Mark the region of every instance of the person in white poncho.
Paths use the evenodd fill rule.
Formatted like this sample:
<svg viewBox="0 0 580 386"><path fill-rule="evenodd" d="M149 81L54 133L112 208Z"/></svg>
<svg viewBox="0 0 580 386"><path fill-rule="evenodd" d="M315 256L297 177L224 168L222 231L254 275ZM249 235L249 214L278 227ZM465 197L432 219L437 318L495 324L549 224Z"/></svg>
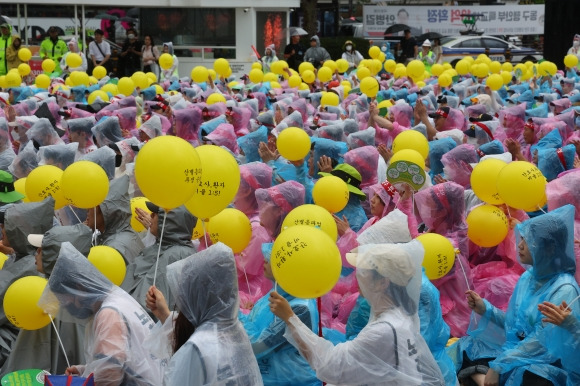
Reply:
<svg viewBox="0 0 580 386"><path fill-rule="evenodd" d="M443 377L423 338L420 336L417 309L421 283L421 262L424 252L422 246L416 241L405 244L377 244L360 247L356 260L358 280L361 294L366 297L371 306L371 316L368 323L354 340L336 345L316 335L294 315L286 300L275 292L271 293L271 311L287 323L287 329L285 335L289 342L296 346L315 371L318 378L330 384L347 385L444 385Z"/></svg>

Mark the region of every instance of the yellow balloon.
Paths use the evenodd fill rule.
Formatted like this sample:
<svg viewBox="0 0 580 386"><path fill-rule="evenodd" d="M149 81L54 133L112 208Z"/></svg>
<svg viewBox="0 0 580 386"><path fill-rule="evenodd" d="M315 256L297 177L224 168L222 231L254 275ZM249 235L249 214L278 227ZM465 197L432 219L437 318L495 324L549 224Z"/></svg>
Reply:
<svg viewBox="0 0 580 386"><path fill-rule="evenodd" d="M293 75L289 77L288 81L288 85L293 88L298 87L302 82L302 80L299 75Z"/></svg>
<svg viewBox="0 0 580 386"><path fill-rule="evenodd" d="M443 66L440 64L436 63L432 65L431 70L432 75L437 76L439 76L444 70Z"/></svg>
<svg viewBox="0 0 580 386"><path fill-rule="evenodd" d="M333 74L337 69L337 63L333 60L326 60L323 64L324 67L328 67L331 71Z"/></svg>
<svg viewBox="0 0 580 386"><path fill-rule="evenodd" d="M252 69L249 74L249 78L252 83L261 83L264 77L264 75L261 69Z"/></svg>
<svg viewBox="0 0 580 386"><path fill-rule="evenodd" d="M7 86L6 80L6 76L5 75L1 75L3 76L0 76L0 88L6 88Z"/></svg>
<svg viewBox="0 0 580 386"><path fill-rule="evenodd" d="M500 74L494 73L489 76L486 81L486 85L490 87L490 89L494 90L495 91L499 90L503 85L504 84L504 80L502 76Z"/></svg>
<svg viewBox="0 0 580 386"><path fill-rule="evenodd" d="M281 84L275 81L273 81L269 83L271 84L270 85L272 89L280 89L283 87L280 85Z"/></svg>
<svg viewBox="0 0 580 386"><path fill-rule="evenodd" d="M27 76L31 71L29 64L25 63L21 63L18 67L18 71L21 76Z"/></svg>
<svg viewBox="0 0 580 386"><path fill-rule="evenodd" d="M302 62L299 66L299 73L302 75L304 71L309 70L313 72L314 72L314 67L312 63L308 62Z"/></svg>
<svg viewBox="0 0 580 386"><path fill-rule="evenodd" d="M21 61L26 62L27 62L31 59L32 55L31 51L28 48L24 47L22 48L20 48L18 52L18 57Z"/></svg>
<svg viewBox="0 0 580 386"><path fill-rule="evenodd" d="M15 72L9 72L6 76L5 80L6 82L6 86L9 88L16 87L20 87L22 82L22 79L17 69Z"/></svg>
<svg viewBox="0 0 580 386"><path fill-rule="evenodd" d="M391 158L390 163L392 164L398 161L402 161L402 160L414 163L419 166L423 169L425 169L425 158L418 151L411 149L403 149L396 152Z"/></svg>
<svg viewBox="0 0 580 386"><path fill-rule="evenodd" d="M285 158L290 161L298 161L303 159L310 151L311 145L310 138L304 130L297 127L290 127L283 130L278 137L276 143L279 153Z"/></svg>
<svg viewBox="0 0 580 386"><path fill-rule="evenodd" d="M55 209L59 209L67 204L62 192L61 179L63 171L57 167L52 165L43 165L37 167L31 171L26 180L25 187L26 195L31 202L38 202L43 200L49 196L52 196L55 200Z"/></svg>
<svg viewBox="0 0 580 386"><path fill-rule="evenodd" d="M202 167L201 176L197 176L193 194L190 200L185 203L188 210L193 214L200 219L208 219L214 216L220 212L232 202L238 190L240 182L240 176L239 167L234 157L227 151L219 147L211 145L204 145L196 148Z"/></svg>
<svg viewBox="0 0 580 386"><path fill-rule="evenodd" d="M51 59L44 59L42 63L42 69L47 73L52 73L56 67L56 66L55 62Z"/></svg>
<svg viewBox="0 0 580 386"><path fill-rule="evenodd" d="M88 104L92 104L96 101L97 97L101 99L104 102L109 102L109 98L108 94L105 91L101 90L96 90L91 93L87 99Z"/></svg>
<svg viewBox="0 0 580 386"><path fill-rule="evenodd" d="M442 73L438 78L438 84L443 87L447 87L451 85L452 83L452 79L448 74Z"/></svg>
<svg viewBox="0 0 580 386"><path fill-rule="evenodd" d="M369 56L373 59L377 59L379 56L381 52L380 48L377 46L373 46L369 48Z"/></svg>
<svg viewBox="0 0 580 386"><path fill-rule="evenodd" d="M492 73L497 74L499 74L501 71L501 63L500 63L497 61L492 61L489 65L489 69Z"/></svg>
<svg viewBox="0 0 580 386"><path fill-rule="evenodd" d="M339 97L336 93L332 92L327 92L321 96L320 105L324 107L327 106L338 106L340 101L339 102Z"/></svg>
<svg viewBox="0 0 580 386"><path fill-rule="evenodd" d="M411 76L412 77L417 77L422 76L425 70L425 66L423 62L419 60L411 60L407 66L407 74Z"/></svg>
<svg viewBox="0 0 580 386"><path fill-rule="evenodd" d="M207 104L210 105L221 102L225 103L226 101L225 97L222 94L218 93L213 93L211 94L210 94L206 101Z"/></svg>
<svg viewBox="0 0 580 386"><path fill-rule="evenodd" d="M101 91L108 93L109 93L114 96L118 94L118 89L117 85L110 83L108 83L101 88Z"/></svg>
<svg viewBox="0 0 580 386"><path fill-rule="evenodd" d="M66 168L63 174L61 183L64 196L68 202L78 208L87 209L95 207L103 202L106 197L109 190L109 181L106 173L100 165L90 161L77 161Z"/></svg>
<svg viewBox="0 0 580 386"><path fill-rule="evenodd" d="M324 208L318 205L306 204L293 209L284 219L281 230L284 230L293 226L304 225L318 228L325 232L332 240L336 241L338 236L336 223L332 215Z"/></svg>
<svg viewBox="0 0 580 386"><path fill-rule="evenodd" d="M488 159L477 164L474 168L470 177L470 181L472 189L479 199L489 204L499 205L504 203L497 190L497 180L500 172L508 163L498 159Z"/></svg>
<svg viewBox="0 0 580 386"><path fill-rule="evenodd" d="M147 88L149 85L149 80L145 73L139 71L132 74L131 79L134 83L137 88L143 89Z"/></svg>
<svg viewBox="0 0 580 386"><path fill-rule="evenodd" d="M313 200L315 204L320 206L332 213L339 212L346 207L349 199L349 191L346 182L338 177L331 175L320 178L315 184L312 193Z"/></svg>
<svg viewBox="0 0 580 386"><path fill-rule="evenodd" d="M500 74L502 78L504 85L508 84L510 83L512 79L512 75L511 72L506 71L502 70Z"/></svg>
<svg viewBox="0 0 580 386"><path fill-rule="evenodd" d="M127 77L120 78L117 84L118 91L122 94L126 96L128 96L132 95L135 89L135 84L131 78Z"/></svg>
<svg viewBox="0 0 580 386"><path fill-rule="evenodd" d="M392 147L393 153L395 154L400 151L406 149L411 149L416 151L425 159L427 158L429 151L429 145L427 140L425 136L419 132L415 130L405 130L396 136L393 142Z"/></svg>
<svg viewBox="0 0 580 386"><path fill-rule="evenodd" d="M322 82L327 82L331 80L332 78L332 71L330 68L326 67L321 67L318 71L317 75L319 80Z"/></svg>
<svg viewBox="0 0 580 386"><path fill-rule="evenodd" d="M315 82L316 77L313 71L309 70L304 70L301 74L302 78L304 82L310 84Z"/></svg>
<svg viewBox="0 0 580 386"><path fill-rule="evenodd" d="M152 212L147 208L146 204L149 200L145 197L135 197L130 200L132 214L131 221L131 226L136 232L140 232L146 229L136 218L137 217L136 210L138 208L144 210L149 214Z"/></svg>
<svg viewBox="0 0 580 386"><path fill-rule="evenodd" d="M166 70L170 69L173 65L173 56L168 53L163 53L159 58L159 64L162 69Z"/></svg>
<svg viewBox="0 0 580 386"><path fill-rule="evenodd" d="M3 303L4 311L7 318L14 326L26 330L37 330L46 326L50 323L50 318L37 304L41 297L47 284L47 279L36 276L27 276L19 279L12 283L6 291Z"/></svg>
<svg viewBox="0 0 580 386"><path fill-rule="evenodd" d="M168 211L180 206L190 199L200 182L199 180L202 176L202 170L200 158L191 144L181 138L172 136L159 136L147 142L141 149L135 163L135 175L138 186L146 197L156 205Z"/></svg>
<svg viewBox="0 0 580 386"><path fill-rule="evenodd" d="M302 82L299 86L299 90L310 90L310 88L307 83ZM345 95L348 94L345 87L345 90L344 91Z"/></svg>
<svg viewBox="0 0 580 386"><path fill-rule="evenodd" d="M270 67L270 71L275 74L280 75L282 75L284 71L282 63L280 61L276 61L276 62L271 63Z"/></svg>
<svg viewBox="0 0 580 386"><path fill-rule="evenodd" d="M93 76L89 76L89 83L90 85L94 85L98 83L98 79Z"/></svg>
<svg viewBox="0 0 580 386"><path fill-rule="evenodd" d="M91 248L88 256L88 260L106 277L115 285L120 286L124 279L126 274L126 266L124 258L117 250L111 247L102 245L104 246L95 246Z"/></svg>
<svg viewBox="0 0 580 386"><path fill-rule="evenodd" d="M66 57L66 63L69 68L76 68L81 66L82 64L82 59L80 55L76 53L70 51Z"/></svg>
<svg viewBox="0 0 580 386"><path fill-rule="evenodd" d="M192 240L196 240L204 236L204 221L200 219L198 219L192 233ZM206 223L206 227L209 223L209 219Z"/></svg>
<svg viewBox="0 0 580 386"><path fill-rule="evenodd" d="M578 63L578 58L576 55L572 54L568 55L566 55L564 59L564 63L567 68L575 68Z"/></svg>
<svg viewBox="0 0 580 386"><path fill-rule="evenodd" d="M192 69L191 73L191 77L194 82L199 83L207 82L208 81L209 73L206 67L202 66L197 66Z"/></svg>
<svg viewBox="0 0 580 386"><path fill-rule="evenodd" d="M466 220L468 227L468 238L477 245L483 247L492 247L496 246L504 240L508 233L509 227L509 223L507 218L503 211L495 206L491 205L481 205L472 210L467 217Z"/></svg>
<svg viewBox="0 0 580 386"><path fill-rule="evenodd" d="M216 72L218 74L222 76L225 76L230 68L229 62L225 59L221 58L214 60L213 68Z"/></svg>
<svg viewBox="0 0 580 386"><path fill-rule="evenodd" d="M73 71L70 76L69 78L72 80L73 86L78 86L83 85L88 87L90 82L88 74L84 72L78 71Z"/></svg>
<svg viewBox="0 0 580 386"><path fill-rule="evenodd" d="M522 209L526 212L535 212L539 210L541 209L539 208L544 208L547 203L547 196L545 193L544 196L540 202L534 206L527 208Z"/></svg>
<svg viewBox="0 0 580 386"><path fill-rule="evenodd" d="M271 265L273 274L280 287L293 296L301 298L314 298L322 296L332 289L339 279L342 265L340 253L334 240L321 230L303 225L297 225L284 230L276 239L273 246L271 258Z"/></svg>
<svg viewBox="0 0 580 386"><path fill-rule="evenodd" d="M455 250L451 242L443 236L436 233L424 233L416 238L423 246L425 253L422 265L425 269L426 276L431 280L439 279L447 274L453 267L455 260Z"/></svg>
<svg viewBox="0 0 580 386"><path fill-rule="evenodd" d="M101 79L107 75L107 71L105 67L101 66L97 66L93 69L92 74L96 79Z"/></svg>
<svg viewBox="0 0 580 386"><path fill-rule="evenodd" d="M254 62L253 64L252 62L252 67L250 68L254 69L257 69L262 70L262 66L260 62Z"/></svg>
<svg viewBox="0 0 580 386"><path fill-rule="evenodd" d="M261 81L266 82L274 82L279 80L277 79L279 79L277 75L271 72L267 72L269 73L264 74L263 80Z"/></svg>
<svg viewBox="0 0 580 386"><path fill-rule="evenodd" d="M387 72L392 73L394 72L396 68L396 64L397 64L394 60L390 59L384 62L384 68Z"/></svg>
<svg viewBox="0 0 580 386"><path fill-rule="evenodd" d="M4 263L8 260L8 255L7 257L4 253L0 253L0 271L3 267Z"/></svg>
<svg viewBox="0 0 580 386"><path fill-rule="evenodd" d="M502 70L505 71L509 72L513 71L513 65L509 62L503 62L501 66Z"/></svg>
<svg viewBox="0 0 580 386"><path fill-rule="evenodd" d="M497 181L497 189L500 196L508 206L518 209L523 209L536 208L542 201L545 195L546 180L542 173L534 164L523 161L514 161L505 166L499 173Z"/></svg>
<svg viewBox="0 0 580 386"><path fill-rule="evenodd" d="M367 77L363 79L362 80L360 84L360 89L366 96L371 98L375 97L378 93L379 89L379 84L377 80L373 77Z"/></svg>
<svg viewBox="0 0 580 386"><path fill-rule="evenodd" d="M157 82L158 78L157 80L157 75L155 73L151 72L147 72L146 75L153 83Z"/></svg>
<svg viewBox="0 0 580 386"><path fill-rule="evenodd" d="M402 66L398 66L400 67L395 68L394 75L396 79L400 78L405 77L407 76L406 67Z"/></svg>
<svg viewBox="0 0 580 386"><path fill-rule="evenodd" d="M160 95L164 93L164 91L162 87L159 85L158 84L154 85L154 86L156 93L156 94Z"/></svg>
<svg viewBox="0 0 580 386"><path fill-rule="evenodd" d="M210 77L213 83L217 77L217 76L216 72L212 69L208 69L208 72Z"/></svg>
<svg viewBox="0 0 580 386"><path fill-rule="evenodd" d="M25 186L27 178L25 177L14 181L14 185L15 191L19 192L25 196L22 200L22 202L30 202L30 201L26 195L26 191Z"/></svg>
<svg viewBox="0 0 580 386"><path fill-rule="evenodd" d="M234 253L241 253L247 246L251 239L252 233L252 229L250 221L244 213L234 208L227 208L211 218L208 224L208 232L213 243L221 242L231 248Z"/></svg>
<svg viewBox="0 0 580 386"><path fill-rule="evenodd" d="M469 73L471 64L466 60L464 59L461 60L456 63L455 68L459 75L465 75Z"/></svg>
<svg viewBox="0 0 580 386"><path fill-rule="evenodd" d="M359 81L361 81L366 78L371 76L371 72L369 68L365 67L359 67L357 70L356 74Z"/></svg>
<svg viewBox="0 0 580 386"><path fill-rule="evenodd" d="M347 71L349 67L348 61L347 61L344 59L338 59L336 62L337 68L339 72L339 73L343 73Z"/></svg>

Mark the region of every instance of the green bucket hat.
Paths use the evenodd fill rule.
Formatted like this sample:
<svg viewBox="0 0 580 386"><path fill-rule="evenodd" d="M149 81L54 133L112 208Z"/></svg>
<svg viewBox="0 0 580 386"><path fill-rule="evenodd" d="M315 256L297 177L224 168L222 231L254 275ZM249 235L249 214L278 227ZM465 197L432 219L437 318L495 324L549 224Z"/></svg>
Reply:
<svg viewBox="0 0 580 386"><path fill-rule="evenodd" d="M359 188L362 180L360 173L352 166L344 163L338 165L333 169L331 173L319 172L318 174L321 176L327 176L332 175L338 177L347 183L347 185L349 192L355 194L359 199L363 201L367 198L364 192Z"/></svg>
<svg viewBox="0 0 580 386"><path fill-rule="evenodd" d="M5 171L0 171L0 203L12 203L20 200L26 197L19 192L15 191L13 178L12 175Z"/></svg>

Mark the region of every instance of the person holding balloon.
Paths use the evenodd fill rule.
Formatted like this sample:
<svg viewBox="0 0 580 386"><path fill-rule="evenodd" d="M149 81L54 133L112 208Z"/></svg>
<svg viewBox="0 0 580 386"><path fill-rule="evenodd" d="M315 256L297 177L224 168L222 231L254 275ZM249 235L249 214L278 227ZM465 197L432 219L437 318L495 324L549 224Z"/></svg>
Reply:
<svg viewBox="0 0 580 386"><path fill-rule="evenodd" d="M6 47L6 55L8 70L17 69L20 64L25 63L25 61L21 60L18 54L21 48L22 48L22 44L21 39L19 35L12 35L12 44Z"/></svg>
<svg viewBox="0 0 580 386"><path fill-rule="evenodd" d="M43 60L50 59L54 61L54 63L59 63L66 52L68 52L67 44L61 39L59 37L58 27L54 26L51 26L48 31L48 34L42 42L40 46L39 54ZM58 76L62 73L62 69L60 67L56 67L53 73Z"/></svg>
<svg viewBox="0 0 580 386"><path fill-rule="evenodd" d="M506 384L544 385L549 384L557 385L576 384L580 376L576 371L577 366L556 363L563 350L570 350L563 329L551 324L542 325L542 315L538 310L538 304L548 301L558 305L564 301L569 304L580 294L580 289L573 276L576 269L573 248L574 206L567 205L517 225L519 261L528 269L520 278L513 292L507 311L503 313L473 291L466 291L468 306L478 315L476 324L471 326L469 336L462 338L450 350L458 367L479 384L493 385ZM577 319L580 314L580 309L576 303L570 310ZM480 345L481 339L486 342L485 346Z"/></svg>
<svg viewBox="0 0 580 386"><path fill-rule="evenodd" d="M84 360L83 342L84 338L84 328L73 323L57 320L55 323L66 351L66 359L61 350L52 325L48 325L39 329L33 330L21 329L11 353L1 371L7 373L23 369L36 368L46 370L53 374L63 374L68 366L67 360L78 363ZM44 234L29 234L27 238L29 244L38 248L35 256L36 262L36 268L40 273L50 277L58 257L62 243L69 242L84 255L88 255L90 251L92 234L91 230L84 224L79 224L72 226L57 226L50 229Z"/></svg>
<svg viewBox="0 0 580 386"><path fill-rule="evenodd" d="M423 338L419 334L419 323L417 315L420 287L420 262L424 251L418 242L403 244L384 244L370 245L358 253L356 259L357 277L361 292L368 300L371 307L370 320L355 339L336 346L316 334L296 316L287 300L275 291L270 294L270 310L287 324L285 336L298 350L316 372L317 377L322 381L334 384L367 384L444 385L443 377Z"/></svg>
<svg viewBox="0 0 580 386"><path fill-rule="evenodd" d="M160 79L165 81L169 81L174 77L179 79L179 75L178 70L179 62L177 57L174 53L173 44L172 42L164 42L162 48L162 57L160 57L160 64L161 68ZM166 58L172 58L172 61L162 63L166 57L163 57L163 53L164 54L170 55Z"/></svg>
<svg viewBox="0 0 580 386"><path fill-rule="evenodd" d="M67 45L69 52L65 53L60 61L60 67L63 73L71 73L75 71L79 71L86 72L88 64L84 52L80 51L76 40L77 39L73 38L68 41ZM80 64L76 67L70 67L67 61L67 57L72 53L76 54L80 56L81 60Z"/></svg>

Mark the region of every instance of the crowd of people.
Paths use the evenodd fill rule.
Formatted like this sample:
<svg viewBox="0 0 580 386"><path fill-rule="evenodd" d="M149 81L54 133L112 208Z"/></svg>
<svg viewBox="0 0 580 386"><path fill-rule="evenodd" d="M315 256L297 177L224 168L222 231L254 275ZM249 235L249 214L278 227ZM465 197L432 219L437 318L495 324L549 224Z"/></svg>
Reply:
<svg viewBox="0 0 580 386"><path fill-rule="evenodd" d="M0 316L0 374L31 368L86 377L93 373L97 385L198 385L207 384L266 385L365 384L435 385L580 385L579 288L580 222L580 76L574 68L524 80L515 70L505 86L494 92L480 76L456 75L450 87L439 86L436 76L423 79L421 86L410 77L396 77L384 68L374 74L380 90L371 98L359 90L358 72L364 57L350 40L343 45L347 71L335 71L331 79L292 87L289 79L304 61L319 69L331 58L314 35L307 50L296 34L283 52L287 65L273 80L252 83L248 76L216 77L200 83L178 76L176 63L160 70L158 81L129 95L115 93L88 103L86 95L116 82L107 75L91 86L65 87L66 52L79 52L77 42L62 43L51 33L40 54L65 62L54 72L48 90L24 84L0 91L0 199L1 251L8 256L0 272L0 297L20 277L41 275L48 278L47 288L38 305L55 317L55 324L33 331L15 328L8 320L4 308ZM191 240L199 220L184 206L167 211L148 201L147 209L131 209L131 198L143 196L135 177L135 163L143 146L160 136L177 136L194 146L213 145L227 150L239 165L240 185L231 206L246 214L253 230L250 242L240 254L204 236ZM328 174L345 181L350 195L344 209L334 214L342 265L339 282L319 300L297 298L276 283L272 271L273 243L283 230L283 219L296 207L312 203L315 181ZM509 233L497 247L480 247L468 237L467 215L483 203L471 189L471 173L478 163L490 158L535 163L547 180L546 202L529 212L504 205L498 206L509 219ZM54 165L63 170L82 159L99 164L110 178L107 198L95 208L56 207L54 198L27 197L14 186L41 165ZM428 141L425 184L416 191L408 184L392 183L386 178L396 136L412 129ZM449 238L457 252L452 268L444 277L430 280L421 266L425 250L416 237L432 232ZM136 31L130 29L121 54L128 72L144 68L155 73L161 53L173 54L171 42L158 49L149 35L140 44ZM127 273L120 287L115 285L85 258L93 245L110 246L123 257ZM302 128L311 138L311 151L301 160L289 161L279 154L276 138L288 127ZM110 49L98 30L79 71L108 64ZM403 54L433 65L441 62L440 56L426 40L422 45L402 44ZM279 61L274 46L268 46L259 68L265 73ZM132 219L144 228L136 232Z"/></svg>

